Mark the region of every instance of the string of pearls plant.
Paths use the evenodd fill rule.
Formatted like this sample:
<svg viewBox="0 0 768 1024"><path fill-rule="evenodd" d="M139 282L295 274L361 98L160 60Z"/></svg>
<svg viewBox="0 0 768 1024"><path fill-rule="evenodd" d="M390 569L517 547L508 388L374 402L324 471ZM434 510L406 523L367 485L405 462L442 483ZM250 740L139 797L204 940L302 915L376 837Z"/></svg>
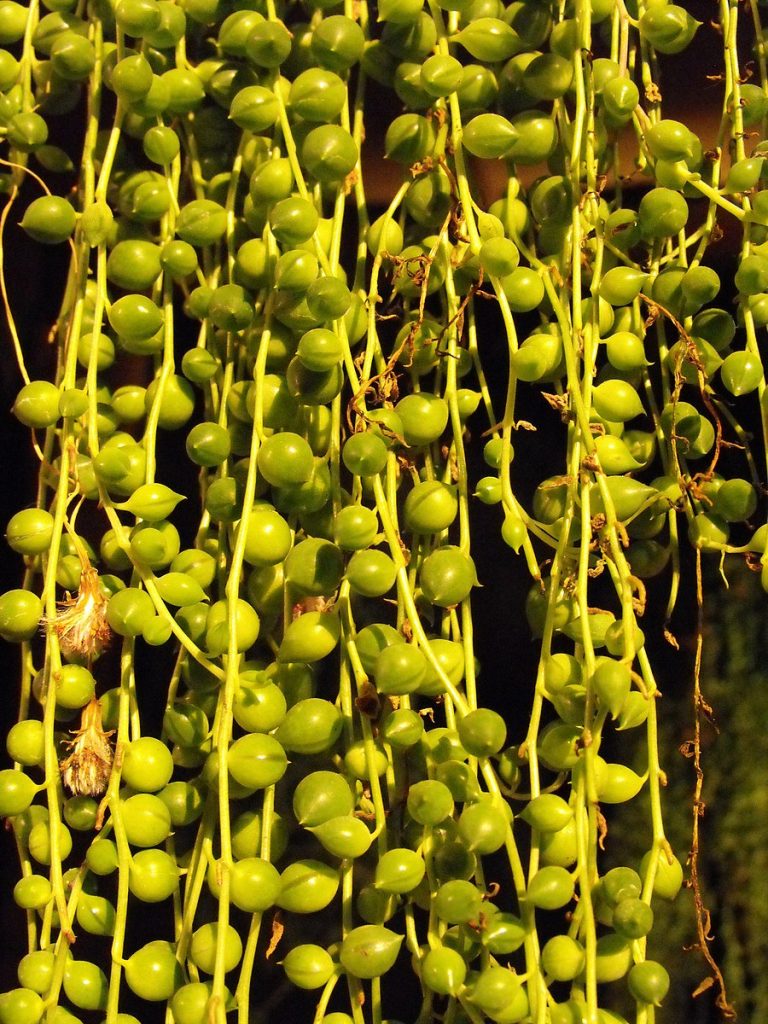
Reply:
<svg viewBox="0 0 768 1024"><path fill-rule="evenodd" d="M0 0L0 120L7 199L0 227L13 216L36 242L70 247L69 271L52 337L56 363L51 379L29 379L27 337L2 286L21 387L12 412L30 431L40 470L36 501L9 520L6 540L25 562L22 584L0 596L0 635L20 648L20 714L6 741L14 767L0 772L0 810L13 828L22 870L13 897L25 915L28 951L18 965L18 987L0 996L0 1024L221 1024L261 1019L260 964L278 959L292 987L316 992L315 1009L285 1011L312 1024L382 1024L399 990L411 993L415 1024L653 1024L671 979L653 956L653 906L678 894L685 869L665 839L656 717L664 712L642 630L646 579L674 612L687 540L701 552L746 557L768 582L763 500L765 444L738 425L745 416L768 425L759 337L768 322L767 66L758 1L719 0L721 127L710 151L687 126L663 116L659 56L679 55L705 31L685 8L656 0L401 0L283 3L278 0ZM496 505L509 579L528 591L526 613L541 656L523 722L484 707L472 636L478 504ZM605 869L610 805L650 797L643 862ZM544 480L524 499L512 459L541 443L516 410L523 388L536 395L541 418L560 418L562 447L537 457ZM383 214L368 203L361 155L371 121L382 124L391 191ZM742 232L735 279L723 282L706 261L726 222ZM606 760L604 742L625 731L641 738L642 765ZM724 1014L731 1012L708 939L692 860L701 942ZM487 205L475 178L485 162L504 169L505 192ZM179 433L194 474L184 496L162 479L180 452ZM701 799L699 717L707 709L696 677L696 823ZM640 190L627 188L619 146L632 152ZM131 946L131 924L150 920L153 940ZM482 450L487 475L470 480L467 456ZM161 730L148 727L159 700L166 706Z"/></svg>

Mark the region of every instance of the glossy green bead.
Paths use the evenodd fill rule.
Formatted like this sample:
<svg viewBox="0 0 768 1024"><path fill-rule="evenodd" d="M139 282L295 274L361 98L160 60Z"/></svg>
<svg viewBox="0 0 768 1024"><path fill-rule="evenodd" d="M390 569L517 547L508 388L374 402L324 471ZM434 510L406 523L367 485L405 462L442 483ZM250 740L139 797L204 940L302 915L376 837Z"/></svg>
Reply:
<svg viewBox="0 0 768 1024"><path fill-rule="evenodd" d="M297 434L287 432L274 435L266 439L259 449L258 462L259 470L266 480L274 486L283 486L304 483L311 477L314 460L309 444Z"/></svg>
<svg viewBox="0 0 768 1024"><path fill-rule="evenodd" d="M217 41L222 52L228 56L244 57L246 52L246 44L251 32L259 25L264 23L265 19L261 13L255 10L237 10L223 19L219 29Z"/></svg>
<svg viewBox="0 0 768 1024"><path fill-rule="evenodd" d="M482 61L492 63L506 60L525 47L520 38L511 26L499 18L489 17L480 17L472 21L455 36L457 40L475 58Z"/></svg>
<svg viewBox="0 0 768 1024"><path fill-rule="evenodd" d="M268 21L264 20L253 27L245 42L245 55L249 61L258 67L271 69L279 67L291 54L292 35L283 23L279 21Z"/></svg>
<svg viewBox="0 0 768 1024"><path fill-rule="evenodd" d="M478 114L465 127L462 137L462 143L473 157L480 157L484 160L496 160L510 155L518 139L518 134L513 124L500 114Z"/></svg>
<svg viewBox="0 0 768 1024"><path fill-rule="evenodd" d="M204 802L199 787L185 782L172 782L157 795L167 810L173 827L182 827L190 824L202 815Z"/></svg>
<svg viewBox="0 0 768 1024"><path fill-rule="evenodd" d="M326 122L334 120L341 111L346 100L346 87L342 79L332 71L321 68L311 68L297 75L291 85L288 102L291 110L306 120L312 122Z"/></svg>
<svg viewBox="0 0 768 1024"><path fill-rule="evenodd" d="M255 505L249 514L246 535L244 555L246 561L253 565L273 565L284 560L290 550L292 542L292 534L286 521L271 505Z"/></svg>
<svg viewBox="0 0 768 1024"><path fill-rule="evenodd" d="M348 783L343 777L333 772L325 771L317 771L304 776L295 788L293 796L293 811L299 824L307 828L312 828L332 819L351 814L354 806L354 799Z"/></svg>
<svg viewBox="0 0 768 1024"><path fill-rule="evenodd" d="M17 643L32 639L38 631L43 614L43 604L38 596L26 590L16 589L5 592L0 597L0 636L7 641Z"/></svg>
<svg viewBox="0 0 768 1024"><path fill-rule="evenodd" d="M137 37L141 37L156 30L160 27L162 19L161 5L154 0L119 0L115 8L115 20L127 34Z"/></svg>
<svg viewBox="0 0 768 1024"><path fill-rule="evenodd" d="M361 59L365 46L365 37L360 26L350 18L343 15L331 15L323 18L312 32L310 40L310 53L313 60L322 67L338 73L344 73Z"/></svg>
<svg viewBox="0 0 768 1024"><path fill-rule="evenodd" d="M656 961L646 960L634 965L629 972L628 985L630 992L638 1002L659 1006L670 989L670 978L668 973L662 965Z"/></svg>
<svg viewBox="0 0 768 1024"><path fill-rule="evenodd" d="M47 821L37 821L30 830L28 838L28 845L30 854L38 863L48 866L51 862L51 838L49 825ZM71 852L73 843L71 832L63 823L59 825L59 852L62 862L66 860Z"/></svg>
<svg viewBox="0 0 768 1024"><path fill-rule="evenodd" d="M583 946L577 940L566 935L557 935L547 941L542 950L542 965L547 973L556 981L571 981L577 977L583 969L585 962L585 952Z"/></svg>
<svg viewBox="0 0 768 1024"><path fill-rule="evenodd" d="M165 736L174 743L183 746L194 746L203 742L209 731L209 723L205 712L194 704L190 704L178 702L166 710L163 719L163 731Z"/></svg>
<svg viewBox="0 0 768 1024"><path fill-rule="evenodd" d="M349 561L346 572L346 576L353 591L367 597L377 597L387 593L394 585L397 573L397 567L389 555L382 551L376 550L357 551Z"/></svg>
<svg viewBox="0 0 768 1024"><path fill-rule="evenodd" d="M36 793L36 787L32 779L21 771L13 769L5 769L0 772L0 815L4 817L20 814L29 808Z"/></svg>
<svg viewBox="0 0 768 1024"><path fill-rule="evenodd" d="M170 100L165 111L170 114L183 115L197 109L201 104L205 95L203 85L194 70L185 68L172 68L163 73L161 77L168 85L170 90Z"/></svg>
<svg viewBox="0 0 768 1024"><path fill-rule="evenodd" d="M351 294L345 282L333 276L321 276L310 283L307 289L306 298L307 307L312 315L321 321L332 321L341 319L348 311L351 305Z"/></svg>
<svg viewBox="0 0 768 1024"><path fill-rule="evenodd" d="M377 515L374 511L363 506L351 505L340 510L333 523L334 537L336 544L344 550L353 551L364 549L374 542L379 530L379 523Z"/></svg>
<svg viewBox="0 0 768 1024"><path fill-rule="evenodd" d="M506 726L502 717L496 712L486 708L481 708L471 711L457 722L457 728L462 745L467 752L476 757L487 757L500 751L506 742Z"/></svg>
<svg viewBox="0 0 768 1024"><path fill-rule="evenodd" d="M83 893L78 902L76 913L76 921L83 930L89 934L100 936L113 936L115 929L116 911L114 905L104 897Z"/></svg>
<svg viewBox="0 0 768 1024"><path fill-rule="evenodd" d="M263 164L255 170L251 176L249 184L249 195L255 204L271 204L289 197L294 185L292 168L287 158L277 158ZM305 253L308 257L313 254Z"/></svg>
<svg viewBox="0 0 768 1024"><path fill-rule="evenodd" d="M512 273L517 267L519 263L519 251L514 242L507 238L501 237L488 238L482 243L479 254L480 264L486 273L499 277L504 277Z"/></svg>
<svg viewBox="0 0 768 1024"><path fill-rule="evenodd" d="M606 82L602 92L602 101L609 119L612 126L622 126L631 120L632 113L637 106L640 98L638 87L629 77L620 76Z"/></svg>
<svg viewBox="0 0 768 1024"><path fill-rule="evenodd" d="M435 142L434 126L424 117L416 114L404 114L394 119L387 129L384 142L386 157L400 163L410 165L426 158L431 152Z"/></svg>
<svg viewBox="0 0 768 1024"><path fill-rule="evenodd" d="M433 551L422 563L420 574L420 583L425 597L432 603L442 607L450 607L458 604L465 599L476 584L475 568L472 560L461 552L459 548L451 545L446 545Z"/></svg>
<svg viewBox="0 0 768 1024"><path fill-rule="evenodd" d="M674 900L683 884L684 874L680 861L673 857L670 862L665 852L661 851L658 857L654 857L650 851L643 856L640 866L640 874L644 880L650 868L653 859L656 863L653 886L654 895L665 900Z"/></svg>
<svg viewBox="0 0 768 1024"><path fill-rule="evenodd" d="M345 769L352 778L367 781L374 777L381 777L387 771L388 763L387 755L383 747L377 743L371 753L363 741L357 741L348 747L344 759Z"/></svg>
<svg viewBox="0 0 768 1024"><path fill-rule="evenodd" d="M272 785L282 777L287 767L287 759L284 747L274 737L263 734L252 733L235 741L230 748L228 756L228 764L230 773L235 780L250 788L259 789Z"/></svg>
<svg viewBox="0 0 768 1024"><path fill-rule="evenodd" d="M536 908L553 910L558 909L566 905L572 898L574 890L574 883L568 871L564 868L554 865L540 868L528 884L527 897Z"/></svg>
<svg viewBox="0 0 768 1024"><path fill-rule="evenodd" d="M208 349L196 348L188 351L183 355L181 367L185 377L195 384L201 385L214 378L222 366L219 361Z"/></svg>
<svg viewBox="0 0 768 1024"><path fill-rule="evenodd" d="M492 70L481 64L468 63L463 66L462 80L457 90L457 95L463 116L468 117L487 110L492 106L498 94L499 89L497 79Z"/></svg>
<svg viewBox="0 0 768 1024"><path fill-rule="evenodd" d="M44 1012L44 1004L40 995L32 989L25 987L18 987L0 994L0 1023L5 1024L37 1024L42 1020Z"/></svg>
<svg viewBox="0 0 768 1024"><path fill-rule="evenodd" d="M322 125L310 130L302 145L302 162L313 177L324 183L339 181L347 177L355 167L359 156L356 144L349 133L344 128L334 125Z"/></svg>
<svg viewBox="0 0 768 1024"><path fill-rule="evenodd" d="M129 512L148 522L156 523L167 518L183 498L183 496L173 491L164 484L143 484L135 490L129 499L119 507Z"/></svg>
<svg viewBox="0 0 768 1024"><path fill-rule="evenodd" d="M14 0L4 0L0 9L0 45L6 46L14 43L22 39L26 28L29 12L27 8Z"/></svg>
<svg viewBox="0 0 768 1024"><path fill-rule="evenodd" d="M501 1021L520 1021L527 1015L527 999L519 1000L523 992L521 982L513 972L501 966L490 966L484 968L476 978L470 990L471 1002L494 1020Z"/></svg>
<svg viewBox="0 0 768 1024"><path fill-rule="evenodd" d="M397 750L405 750L415 746L421 741L424 733L424 726L421 717L415 712L409 709L402 708L393 712L385 718L381 727L381 735L383 739Z"/></svg>
<svg viewBox="0 0 768 1024"><path fill-rule="evenodd" d="M314 407L326 406L338 395L341 390L343 382L343 375L341 367L337 365L326 371L317 372L308 370L299 358L295 357L290 362L286 371L286 380L289 393L303 406Z"/></svg>
<svg viewBox="0 0 768 1024"><path fill-rule="evenodd" d="M504 844L508 831L511 814L489 799L466 805L459 818L458 829L459 835L471 851L484 855L495 852Z"/></svg>
<svg viewBox="0 0 768 1024"><path fill-rule="evenodd" d="M622 306L631 303L642 290L648 276L643 272L630 267L613 267L602 278L599 291L600 296L614 306Z"/></svg>
<svg viewBox="0 0 768 1024"><path fill-rule="evenodd" d="M672 237L685 227L688 219L688 205L683 196L679 193L667 188L654 188L642 197L638 211L639 225L644 236L652 239Z"/></svg>
<svg viewBox="0 0 768 1024"><path fill-rule="evenodd" d="M76 1007L87 1010L104 1010L106 1006L108 984L106 976L97 965L84 960L73 960L68 962L64 972L63 988L67 997Z"/></svg>
<svg viewBox="0 0 768 1024"><path fill-rule="evenodd" d="M122 777L125 783L138 792L155 792L163 788L170 781L173 771L173 762L170 751L163 742L153 736L144 736L126 745L122 768Z"/></svg>
<svg viewBox="0 0 768 1024"><path fill-rule="evenodd" d="M153 285L161 271L159 247L152 243L138 239L119 241L110 252L107 263L107 276L115 285L128 291L145 291Z"/></svg>
<svg viewBox="0 0 768 1024"><path fill-rule="evenodd" d="M458 512L458 502L454 487L438 481L425 481L415 485L407 496L404 507L404 519L408 528L418 533L438 533L448 528L454 521Z"/></svg>
<svg viewBox="0 0 768 1024"><path fill-rule="evenodd" d="M247 857L238 861L233 865L230 878L230 893L234 905L247 913L260 913L273 906L279 894L281 885L278 871L270 862L257 857Z"/></svg>
<svg viewBox="0 0 768 1024"><path fill-rule="evenodd" d="M326 908L335 897L339 884L339 871L317 860L301 859L293 862L286 867L281 874L281 890L276 902L278 906L287 911L300 914L315 913Z"/></svg>
<svg viewBox="0 0 768 1024"><path fill-rule="evenodd" d="M231 120L240 128L256 133L262 132L273 125L277 119L279 110L278 102L273 91L263 86L251 85L240 90L233 98L229 113Z"/></svg>
<svg viewBox="0 0 768 1024"><path fill-rule="evenodd" d="M334 971L334 964L330 955L323 947L312 944L304 944L295 947L289 951L282 961L283 969L289 981L298 988L305 990L312 990L323 987L332 975Z"/></svg>
<svg viewBox="0 0 768 1024"><path fill-rule="evenodd" d="M125 967L125 979L128 986L138 997L149 1001L158 1002L168 1000L180 985L183 977L181 966L175 958L173 943L162 940L156 940L143 945L129 957Z"/></svg>
<svg viewBox="0 0 768 1024"><path fill-rule="evenodd" d="M407 800L407 807L409 815L420 824L434 826L447 819L453 813L454 803L452 793L445 784L435 780L423 780L412 785L409 790Z"/></svg>
<svg viewBox="0 0 768 1024"><path fill-rule="evenodd" d="M56 697L57 703L63 707L73 709L82 707L94 697L96 682L91 672L83 666L75 664L65 664L54 676Z"/></svg>
<svg viewBox="0 0 768 1024"><path fill-rule="evenodd" d="M229 456L231 448L231 443L229 434L225 428L214 422L203 422L195 425L186 437L186 450L190 460L200 466L209 467L221 465Z"/></svg>
<svg viewBox="0 0 768 1024"><path fill-rule="evenodd" d="M747 192L756 186L762 175L765 159L752 157L736 161L729 170L725 186L729 192Z"/></svg>
<svg viewBox="0 0 768 1024"><path fill-rule="evenodd" d="M431 443L439 438L447 425L449 409L445 400L428 392L421 392L405 396L397 403L396 410L402 421L405 440L410 445L423 445Z"/></svg>
<svg viewBox="0 0 768 1024"><path fill-rule="evenodd" d="M394 627L380 623L374 623L365 627L358 632L356 641L359 655L364 668L368 672L374 672L379 654L389 646L405 644L404 638Z"/></svg>
<svg viewBox="0 0 768 1024"><path fill-rule="evenodd" d="M355 859L364 855L369 849L373 839L373 835L363 820L350 815L331 818L310 830L319 841L325 850L333 856L343 859Z"/></svg>
<svg viewBox="0 0 768 1024"><path fill-rule="evenodd" d="M653 928L654 915L650 905L637 897L629 896L618 901L613 911L612 925L619 934L628 939L636 939L645 937Z"/></svg>
<svg viewBox="0 0 768 1024"><path fill-rule="evenodd" d="M42 722L32 719L24 719L14 724L10 729L6 738L6 749L11 759L23 765L28 766L40 764L44 757L44 743Z"/></svg>
<svg viewBox="0 0 768 1024"><path fill-rule="evenodd" d="M434 909L438 916L448 924L462 924L478 920L482 909L482 894L473 883L462 879L455 879L444 883L438 888L434 900Z"/></svg>
<svg viewBox="0 0 768 1024"><path fill-rule="evenodd" d="M52 244L61 243L71 237L76 221L76 213L71 204L62 197L51 195L37 198L28 206L21 221L21 228L32 238L39 243Z"/></svg>
<svg viewBox="0 0 768 1024"><path fill-rule="evenodd" d="M175 527L168 521L161 520L153 524L143 523L136 526L131 532L130 547L132 557L155 570L167 567L179 552L180 544L180 537Z"/></svg>
<svg viewBox="0 0 768 1024"><path fill-rule="evenodd" d="M150 90L153 79L152 67L142 54L132 54L117 62L112 69L109 83L122 101L129 103L142 99Z"/></svg>
<svg viewBox="0 0 768 1024"><path fill-rule="evenodd" d="M208 1006L211 996L212 982L191 982L183 985L174 992L169 1004L173 1017L174 1024L204 1024Z"/></svg>
<svg viewBox="0 0 768 1024"><path fill-rule="evenodd" d="M296 588L297 592L312 596L330 595L336 589L343 573L343 557L340 549L322 538L309 537L292 548L285 559L285 571L286 581Z"/></svg>
<svg viewBox="0 0 768 1024"><path fill-rule="evenodd" d="M287 628L278 653L278 662L311 662L318 661L330 654L338 644L340 629L338 617L335 613L323 612L306 612L290 624Z"/></svg>
<svg viewBox="0 0 768 1024"><path fill-rule="evenodd" d="M385 468L387 461L387 449L386 445L380 436L372 431L365 431L354 434L346 440L342 450L342 458L347 469L352 473L362 476L369 476L381 473Z"/></svg>
<svg viewBox="0 0 768 1024"><path fill-rule="evenodd" d="M422 9L423 0L382 0L378 6L378 16L381 21L391 21L395 23L410 23L417 19Z"/></svg>
<svg viewBox="0 0 768 1024"><path fill-rule="evenodd" d="M427 661L420 649L412 645L399 643L383 648L375 660L374 672L378 692L387 694L400 695L415 692L427 676Z"/></svg>
<svg viewBox="0 0 768 1024"><path fill-rule="evenodd" d="M226 210L218 203L212 200L204 199L197 199L188 203L181 209L176 224L176 233L183 240L194 246L200 247L212 244L220 239L226 231L227 223L227 217Z"/></svg>
<svg viewBox="0 0 768 1024"><path fill-rule="evenodd" d="M354 977L368 979L381 976L393 967L398 955L403 940L402 936L380 925L363 925L351 930L343 940L340 952L340 961L344 968Z"/></svg>
<svg viewBox="0 0 768 1024"><path fill-rule="evenodd" d="M245 289L240 285L222 285L215 289L208 307L208 314L215 327L223 331L240 332L251 326L253 319L253 305Z"/></svg>
<svg viewBox="0 0 768 1024"><path fill-rule="evenodd" d="M553 793L539 795L530 801L520 816L524 820L533 828L546 833L557 833L573 819L573 811L563 798Z"/></svg>
<svg viewBox="0 0 768 1024"><path fill-rule="evenodd" d="M689 527L689 539L698 549L720 551L728 542L730 532L726 520L719 516L712 513L700 512L695 515Z"/></svg>
<svg viewBox="0 0 768 1024"><path fill-rule="evenodd" d="M641 35L658 51L665 54L677 54L687 47L693 38L700 24L683 7L669 4L650 8L643 13L639 21Z"/></svg>
<svg viewBox="0 0 768 1024"><path fill-rule="evenodd" d="M46 994L51 984L55 959L52 950L36 950L25 955L19 962L17 973L19 983L22 987L42 995Z"/></svg>
<svg viewBox="0 0 768 1024"><path fill-rule="evenodd" d="M319 221L319 216L316 209L309 201L296 196L292 196L279 202L270 210L269 217L270 226L279 243L283 246L295 247L309 240L317 229Z"/></svg>
<svg viewBox="0 0 768 1024"><path fill-rule="evenodd" d="M522 87L537 100L552 100L560 98L568 92L571 87L573 76L571 60L557 53L545 53L534 57L528 64L522 75Z"/></svg>
<svg viewBox="0 0 768 1024"><path fill-rule="evenodd" d="M429 648L432 656L440 668L441 675L435 668L431 661L428 662L426 675L419 685L418 692L426 696L436 696L445 692L444 675L455 686L459 684L464 677L465 670L464 653L460 643L442 638L429 639Z"/></svg>
<svg viewBox="0 0 768 1024"><path fill-rule="evenodd" d="M65 31L58 36L51 47L50 56L52 67L58 77L65 80L78 82L87 78L95 66L96 56L94 48L90 41L74 31Z"/></svg>
<svg viewBox="0 0 768 1024"><path fill-rule="evenodd" d="M313 697L299 701L290 708L278 728L275 735L286 750L291 753L311 755L331 749L340 734L342 726L342 718L336 706L329 701Z"/></svg>
<svg viewBox="0 0 768 1024"><path fill-rule="evenodd" d="M215 656L225 653L230 647L230 620L229 603L224 599L211 605L206 621L205 644L209 652ZM236 649L240 652L246 651L255 643L259 633L260 621L258 614L244 599L236 599L233 621L235 633L234 640Z"/></svg>
<svg viewBox="0 0 768 1024"><path fill-rule="evenodd" d="M163 325L163 314L159 307L149 298L143 295L131 294L122 297L112 304L109 309L108 316L110 324L119 336L132 340L143 341L155 335Z"/></svg>
<svg viewBox="0 0 768 1024"><path fill-rule="evenodd" d="M420 883L425 876L426 866L422 857L416 852L406 848L393 848L380 856L377 863L374 878L374 883L377 889L394 894L403 894L413 891Z"/></svg>
<svg viewBox="0 0 768 1024"><path fill-rule="evenodd" d="M609 710L613 718L617 718L630 691L631 685L631 674L627 665L609 658L600 658L596 666L592 681L595 693L601 706Z"/></svg>
<svg viewBox="0 0 768 1024"><path fill-rule="evenodd" d="M275 267L275 284L280 290L296 293L304 293L310 285L316 280L319 268L317 259L314 254L301 249L294 249L285 253L279 258ZM307 367L311 369L316 369L312 366Z"/></svg>
<svg viewBox="0 0 768 1024"><path fill-rule="evenodd" d="M610 422L623 422L642 414L644 410L639 395L633 386L622 380L616 379L604 381L593 389L594 407L599 416Z"/></svg>
<svg viewBox="0 0 768 1024"><path fill-rule="evenodd" d="M23 152L33 152L44 144L48 137L48 128L43 118L38 114L32 111L16 113L7 124L7 139L12 146Z"/></svg>
<svg viewBox="0 0 768 1024"><path fill-rule="evenodd" d="M621 331L611 335L605 339L607 359L613 367L623 372L631 372L638 369L642 369L646 364L644 345L642 339L636 335L626 331Z"/></svg>
<svg viewBox="0 0 768 1024"><path fill-rule="evenodd" d="M18 393L12 410L17 419L24 425L33 429L43 429L56 423L59 418L59 407L60 391L51 382L44 380L36 380L24 385Z"/></svg>
<svg viewBox="0 0 768 1024"><path fill-rule="evenodd" d="M10 547L15 551L24 555L32 555L41 553L49 549L52 537L54 521L52 515L44 509L24 509L11 517L6 528L6 539Z"/></svg>
<svg viewBox="0 0 768 1024"><path fill-rule="evenodd" d="M736 397L751 393L758 387L763 374L761 362L751 353L746 351L738 351L727 355L720 368L720 376L723 384L730 393Z"/></svg>

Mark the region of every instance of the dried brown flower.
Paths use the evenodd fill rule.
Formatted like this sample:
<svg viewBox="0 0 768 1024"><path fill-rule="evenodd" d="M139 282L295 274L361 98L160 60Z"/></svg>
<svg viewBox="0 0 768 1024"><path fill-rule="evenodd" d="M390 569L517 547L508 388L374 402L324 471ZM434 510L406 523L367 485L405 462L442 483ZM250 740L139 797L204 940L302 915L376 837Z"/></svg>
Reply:
<svg viewBox="0 0 768 1024"><path fill-rule="evenodd" d="M106 618L107 599L101 589L97 570L88 564L82 570L77 597L59 603L56 618L44 620L58 636L61 650L64 655L90 661L98 657L110 642L112 633Z"/></svg>
<svg viewBox="0 0 768 1024"><path fill-rule="evenodd" d="M94 698L82 711L80 729L73 733L74 739L67 743L73 753L59 763L63 784L75 795L99 796L106 789L112 766L113 752L109 739L111 732L105 733L103 729L100 702Z"/></svg>

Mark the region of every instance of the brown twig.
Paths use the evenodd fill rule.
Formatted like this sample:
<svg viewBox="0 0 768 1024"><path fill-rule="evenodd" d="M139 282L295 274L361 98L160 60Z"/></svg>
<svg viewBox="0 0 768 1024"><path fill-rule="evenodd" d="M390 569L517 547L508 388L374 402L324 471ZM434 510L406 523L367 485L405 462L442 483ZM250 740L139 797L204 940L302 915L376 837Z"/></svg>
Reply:
<svg viewBox="0 0 768 1024"><path fill-rule="evenodd" d="M696 777L693 802L692 840L689 861L691 878L690 885L693 893L696 915L697 942L694 947L702 954L712 974L698 986L692 995L697 996L713 986L717 987L716 1005L725 1020L736 1020L736 1010L728 1001L724 977L710 949L713 938L711 931L711 914L704 902L699 874L700 842L700 820L705 810L705 804L702 798L704 778L701 756L701 730L703 718L714 725L712 709L704 697L701 688L701 671L703 644L703 595L701 557L701 549L696 550L696 581L698 616L694 673L694 735L692 743L688 745L687 754L692 757Z"/></svg>

